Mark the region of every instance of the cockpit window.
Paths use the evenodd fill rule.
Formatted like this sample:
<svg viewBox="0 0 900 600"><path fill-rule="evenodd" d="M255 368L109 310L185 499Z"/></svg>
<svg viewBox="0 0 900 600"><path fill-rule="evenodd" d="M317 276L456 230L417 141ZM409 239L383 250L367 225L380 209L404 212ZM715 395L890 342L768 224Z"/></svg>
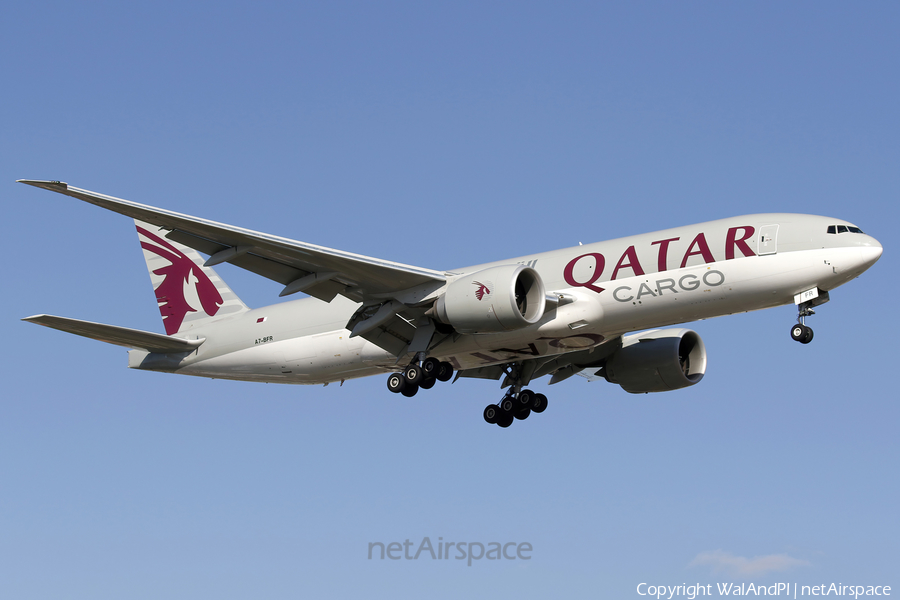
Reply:
<svg viewBox="0 0 900 600"><path fill-rule="evenodd" d="M863 231L859 228L854 226L840 225L831 225L827 227L827 233L829 234L852 233L863 234Z"/></svg>

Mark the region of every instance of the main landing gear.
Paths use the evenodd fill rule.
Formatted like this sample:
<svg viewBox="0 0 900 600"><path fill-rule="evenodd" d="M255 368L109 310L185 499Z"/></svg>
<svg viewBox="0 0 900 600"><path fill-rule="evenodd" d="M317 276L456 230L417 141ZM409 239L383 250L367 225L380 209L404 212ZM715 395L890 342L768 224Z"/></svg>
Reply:
<svg viewBox="0 0 900 600"><path fill-rule="evenodd" d="M495 424L503 428L509 427L515 419L524 420L532 413L542 413L547 407L548 401L546 396L527 389L515 392L512 387L497 405L488 405L483 412L483 417L488 424Z"/></svg>
<svg viewBox="0 0 900 600"><path fill-rule="evenodd" d="M799 305L798 323L791 327L791 335L792 339L806 345L812 341L814 334L812 329L805 324L806 317L816 314L809 303L804 303Z"/></svg>
<svg viewBox="0 0 900 600"><path fill-rule="evenodd" d="M503 428L509 427L516 419L523 420L529 417L531 413L542 413L547 407L548 401L546 396L528 389L522 389L523 385L527 384L535 370L521 363L510 363L506 369L507 379L504 385L509 384L509 388L504 396L498 404L488 405L483 412L483 417L488 424L495 424Z"/></svg>
<svg viewBox="0 0 900 600"><path fill-rule="evenodd" d="M387 380L387 387L392 392L401 394L407 397L413 397L420 388L429 389L435 385L436 381L448 382L453 376L453 366L449 363L440 361L434 357L430 357L421 362L413 361L401 372L391 374Z"/></svg>
<svg viewBox="0 0 900 600"><path fill-rule="evenodd" d="M524 369L521 363L511 363L506 370L509 388L501 401L497 404L491 404L484 409L483 416L487 423L495 424L503 428L509 427L516 419L523 420L529 417L531 413L542 413L547 407L548 401L546 396L528 389L521 389L527 383L535 368ZM409 397L414 396L420 388L429 389L438 381L449 381L453 375L453 369L450 363L440 361L431 356L420 363L416 360L412 361L403 371L390 374L387 380L387 386L390 391Z"/></svg>

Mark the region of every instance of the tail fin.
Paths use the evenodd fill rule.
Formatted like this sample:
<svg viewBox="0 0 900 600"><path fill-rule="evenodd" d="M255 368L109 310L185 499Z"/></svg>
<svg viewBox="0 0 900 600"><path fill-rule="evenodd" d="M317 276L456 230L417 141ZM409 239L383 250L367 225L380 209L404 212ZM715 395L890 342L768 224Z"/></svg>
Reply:
<svg viewBox="0 0 900 600"><path fill-rule="evenodd" d="M167 335L186 331L195 326L207 321L241 313L249 309L216 273L212 268L203 266L204 260L195 250L165 238L166 229L135 220L136 227Z"/></svg>

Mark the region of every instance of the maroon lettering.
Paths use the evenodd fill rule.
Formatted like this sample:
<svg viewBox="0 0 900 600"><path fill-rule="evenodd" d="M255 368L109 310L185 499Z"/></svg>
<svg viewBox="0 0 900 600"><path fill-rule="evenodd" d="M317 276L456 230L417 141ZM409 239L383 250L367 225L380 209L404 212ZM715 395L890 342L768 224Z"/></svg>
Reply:
<svg viewBox="0 0 900 600"><path fill-rule="evenodd" d="M735 255L735 248L739 248L744 257L756 256L755 254L746 242L746 240L754 236L755 230L752 226L743 226L741 227L733 227L728 229L726 240L726 249L725 256L726 260L734 259ZM737 234L738 230L742 230L743 237L737 238Z"/></svg>
<svg viewBox="0 0 900 600"><path fill-rule="evenodd" d="M637 257L634 246L630 246L623 254L619 260L613 272L611 279L615 280L620 269L625 268L631 268L633 271L635 276L644 275L644 272ZM627 263L624 262L626 258L629 259Z"/></svg>
<svg viewBox="0 0 900 600"><path fill-rule="evenodd" d="M553 347L567 350L581 348L588 348L599 344L604 340L604 336L597 334L587 333L583 333L559 338L541 337L540 340L548 340L548 344Z"/></svg>
<svg viewBox="0 0 900 600"><path fill-rule="evenodd" d="M576 287L584 287L597 293L601 293L605 289L594 284L600 277L605 267L605 258L602 254L596 253L589 253L577 257L570 261L566 266L564 270L564 279L570 285ZM593 257L595 264L594 272L587 281L583 282L576 281L574 278L574 269L577 264L582 258Z"/></svg>
<svg viewBox="0 0 900 600"><path fill-rule="evenodd" d="M470 355L482 360L484 364L490 364L496 362L499 360L495 358L480 352L475 352Z"/></svg>
<svg viewBox="0 0 900 600"><path fill-rule="evenodd" d="M492 350L492 352L503 352L512 354L517 355L526 355L537 356L541 355L534 343L529 343L528 347L519 349L503 348Z"/></svg>
<svg viewBox="0 0 900 600"><path fill-rule="evenodd" d="M684 256L681 264L681 268L685 267L690 257L696 255L701 255L706 263L713 263L715 260L710 250L704 233L700 233L695 237ZM695 246L699 249L692 251Z"/></svg>
<svg viewBox="0 0 900 600"><path fill-rule="evenodd" d="M658 259L658 271L663 272L667 270L667 255L669 243L681 239L678 237L652 242L652 245L660 244Z"/></svg>

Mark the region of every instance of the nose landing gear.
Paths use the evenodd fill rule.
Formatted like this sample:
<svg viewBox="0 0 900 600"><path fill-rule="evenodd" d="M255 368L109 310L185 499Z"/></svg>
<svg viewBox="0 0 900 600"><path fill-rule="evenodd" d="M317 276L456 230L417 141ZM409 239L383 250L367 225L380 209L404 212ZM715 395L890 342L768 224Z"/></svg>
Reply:
<svg viewBox="0 0 900 600"><path fill-rule="evenodd" d="M791 329L791 338L803 344L807 344L811 342L814 334L812 329L804 323L807 317L815 314L812 301L798 304L798 320L797 324L793 325Z"/></svg>

